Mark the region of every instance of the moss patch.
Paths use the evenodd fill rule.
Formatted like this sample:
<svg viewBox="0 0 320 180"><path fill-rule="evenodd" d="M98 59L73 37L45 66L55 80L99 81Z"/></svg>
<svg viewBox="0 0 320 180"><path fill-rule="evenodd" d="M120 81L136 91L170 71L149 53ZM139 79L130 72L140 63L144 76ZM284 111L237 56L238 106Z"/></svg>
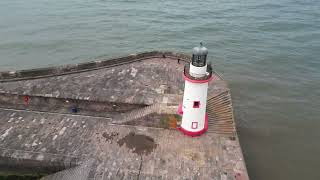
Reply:
<svg viewBox="0 0 320 180"><path fill-rule="evenodd" d="M170 114L168 115L162 115L162 117L160 121L160 127L164 128L173 129L177 128L178 121L179 122L181 122L181 116L174 114Z"/></svg>

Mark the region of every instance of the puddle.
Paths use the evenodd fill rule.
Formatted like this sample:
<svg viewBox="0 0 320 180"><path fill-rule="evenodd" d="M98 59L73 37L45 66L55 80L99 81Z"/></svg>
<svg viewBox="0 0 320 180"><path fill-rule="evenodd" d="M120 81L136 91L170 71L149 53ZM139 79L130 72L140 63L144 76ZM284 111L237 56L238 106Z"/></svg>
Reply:
<svg viewBox="0 0 320 180"><path fill-rule="evenodd" d="M133 133L135 132L130 132L130 133L118 141L119 146L121 146L125 144L127 148L131 149L133 153L135 153L139 155L145 154L146 155L150 154L157 146L157 145L154 141L154 139L148 136L137 134Z"/></svg>

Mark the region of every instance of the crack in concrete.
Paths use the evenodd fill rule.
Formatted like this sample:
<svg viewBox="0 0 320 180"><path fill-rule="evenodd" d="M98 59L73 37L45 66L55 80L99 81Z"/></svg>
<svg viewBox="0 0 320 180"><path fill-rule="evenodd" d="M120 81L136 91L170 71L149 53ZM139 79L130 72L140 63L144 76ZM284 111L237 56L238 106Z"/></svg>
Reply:
<svg viewBox="0 0 320 180"><path fill-rule="evenodd" d="M139 170L137 178L137 180L139 180L141 172L143 160L142 157L142 155L140 155L140 160L141 158Z"/></svg>

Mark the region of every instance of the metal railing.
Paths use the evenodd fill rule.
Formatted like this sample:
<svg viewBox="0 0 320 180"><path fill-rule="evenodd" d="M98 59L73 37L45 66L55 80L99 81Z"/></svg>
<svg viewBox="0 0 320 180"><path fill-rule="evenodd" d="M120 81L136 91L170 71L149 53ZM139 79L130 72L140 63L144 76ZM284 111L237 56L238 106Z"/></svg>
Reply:
<svg viewBox="0 0 320 180"><path fill-rule="evenodd" d="M212 76L213 71L212 68L211 64L208 64L207 67L207 72L205 76L199 77L193 77L190 73L190 64L186 64L184 67L184 75L188 78L194 80L207 80L211 78Z"/></svg>

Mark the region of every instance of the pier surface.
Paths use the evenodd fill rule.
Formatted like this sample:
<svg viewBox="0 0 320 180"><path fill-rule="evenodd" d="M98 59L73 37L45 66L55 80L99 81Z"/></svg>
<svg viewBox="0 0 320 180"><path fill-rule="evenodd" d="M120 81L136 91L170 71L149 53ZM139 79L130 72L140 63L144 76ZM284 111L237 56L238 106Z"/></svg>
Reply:
<svg viewBox="0 0 320 180"><path fill-rule="evenodd" d="M244 160L236 132L230 93L226 83L218 74L214 73L214 81L209 84L208 100L209 130L203 136L192 138L184 135L172 127L172 120L180 120L176 116L179 104L182 100L184 82L183 75L183 67L191 60L188 56L166 52L150 52L108 60L96 60L89 63L31 70L0 73L0 171L40 172L50 174L41 178L45 180L58 179L165 179L200 179L243 180L248 178Z"/></svg>

